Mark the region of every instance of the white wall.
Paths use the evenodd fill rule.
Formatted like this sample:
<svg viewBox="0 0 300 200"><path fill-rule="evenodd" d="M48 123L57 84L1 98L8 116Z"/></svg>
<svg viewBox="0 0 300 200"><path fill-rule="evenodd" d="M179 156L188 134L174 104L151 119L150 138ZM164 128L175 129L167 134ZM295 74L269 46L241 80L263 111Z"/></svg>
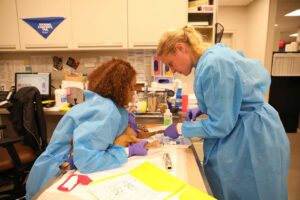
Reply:
<svg viewBox="0 0 300 200"><path fill-rule="evenodd" d="M275 34L275 30L274 26L276 19L277 1L278 0L270 0L269 12L268 29L267 36L267 40L265 56L265 67L269 70L267 71L271 72L271 67L272 61L273 51L277 50L273 48L275 39L276 38ZM278 42L277 43L278 45Z"/></svg>
<svg viewBox="0 0 300 200"><path fill-rule="evenodd" d="M217 21L222 24L225 28L225 32L233 32L234 42L234 49L244 51L247 57L251 57L259 60L264 64L266 47L267 33L268 20L269 10L269 0L253 0L249 5L245 6L220 6L218 10L218 17Z"/></svg>
<svg viewBox="0 0 300 200"><path fill-rule="evenodd" d="M233 48L237 50L240 50L245 51L246 47L247 31L246 33L247 21L247 7L243 6L220 6L218 9L218 15L217 22L221 23L224 27L224 32L232 32L233 34L234 40L234 44Z"/></svg>
<svg viewBox="0 0 300 200"><path fill-rule="evenodd" d="M255 58L260 60L264 65L265 61L265 56L267 40L268 16L269 18L269 0L256 0L254 1L248 5L247 12L247 32L246 49L245 47L246 55L249 57Z"/></svg>

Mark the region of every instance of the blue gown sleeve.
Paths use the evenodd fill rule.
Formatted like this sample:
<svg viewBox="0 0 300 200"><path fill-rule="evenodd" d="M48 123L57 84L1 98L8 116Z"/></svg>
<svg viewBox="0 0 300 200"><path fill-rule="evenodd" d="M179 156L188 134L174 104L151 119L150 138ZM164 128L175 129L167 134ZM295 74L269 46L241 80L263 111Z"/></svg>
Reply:
<svg viewBox="0 0 300 200"><path fill-rule="evenodd" d="M232 130L237 122L242 100L242 82L233 62L229 58L218 56L212 56L207 61L200 73L199 78L194 81L196 81L195 86L195 93L201 93L203 104L206 108L208 119L203 119L197 122L184 122L182 126L182 132L185 137L216 138L222 138L228 135Z"/></svg>
<svg viewBox="0 0 300 200"><path fill-rule="evenodd" d="M127 155L123 147L113 144L115 139L118 135L119 124L122 123L120 114L114 111L109 114L101 115L102 119L95 121L91 120L87 120L80 124L74 131L74 161L75 165L80 172L85 173L90 173L118 167L128 161Z"/></svg>

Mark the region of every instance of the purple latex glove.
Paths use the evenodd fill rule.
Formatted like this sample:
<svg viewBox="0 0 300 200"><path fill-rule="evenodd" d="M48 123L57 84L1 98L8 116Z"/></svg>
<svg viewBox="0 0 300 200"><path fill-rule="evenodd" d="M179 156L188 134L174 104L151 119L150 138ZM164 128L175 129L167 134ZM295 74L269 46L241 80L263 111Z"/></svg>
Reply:
<svg viewBox="0 0 300 200"><path fill-rule="evenodd" d="M129 153L128 157L130 157L134 155L143 156L145 156L146 155L148 150L144 147L146 143L147 145L148 141L144 140L143 140L139 142L131 145L129 146L128 147Z"/></svg>
<svg viewBox="0 0 300 200"><path fill-rule="evenodd" d="M73 156L69 156L67 160L67 161L70 165L70 170L77 169L74 163Z"/></svg>
<svg viewBox="0 0 300 200"><path fill-rule="evenodd" d="M179 134L177 130L177 123L173 123L175 124L172 124L166 128L164 132L164 136L167 136L173 139L175 139L179 137Z"/></svg>
<svg viewBox="0 0 300 200"><path fill-rule="evenodd" d="M202 114L201 110L197 107L189 109L188 110L188 111L186 115L186 120L189 121L195 121L195 120L198 116Z"/></svg>
<svg viewBox="0 0 300 200"><path fill-rule="evenodd" d="M130 112L128 112L128 123L133 130L137 133L138 133L137 123L136 122L134 114Z"/></svg>

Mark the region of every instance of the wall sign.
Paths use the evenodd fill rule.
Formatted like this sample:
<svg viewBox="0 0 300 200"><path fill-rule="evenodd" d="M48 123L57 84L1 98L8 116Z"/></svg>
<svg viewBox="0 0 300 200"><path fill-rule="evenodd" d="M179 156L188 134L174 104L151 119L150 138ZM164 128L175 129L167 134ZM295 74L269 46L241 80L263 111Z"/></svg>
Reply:
<svg viewBox="0 0 300 200"><path fill-rule="evenodd" d="M42 36L46 39L52 32L65 18L63 17L47 17L43 18L27 18L21 19L28 24L33 28Z"/></svg>

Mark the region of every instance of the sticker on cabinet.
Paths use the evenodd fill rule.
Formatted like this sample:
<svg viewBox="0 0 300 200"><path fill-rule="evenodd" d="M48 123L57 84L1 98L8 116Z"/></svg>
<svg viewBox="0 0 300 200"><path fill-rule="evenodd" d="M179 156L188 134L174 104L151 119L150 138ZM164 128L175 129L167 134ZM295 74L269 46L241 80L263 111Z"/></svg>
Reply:
<svg viewBox="0 0 300 200"><path fill-rule="evenodd" d="M40 35L46 39L48 38L48 37L53 31L65 18L63 17L48 17L44 18L27 18L21 19L37 31Z"/></svg>

